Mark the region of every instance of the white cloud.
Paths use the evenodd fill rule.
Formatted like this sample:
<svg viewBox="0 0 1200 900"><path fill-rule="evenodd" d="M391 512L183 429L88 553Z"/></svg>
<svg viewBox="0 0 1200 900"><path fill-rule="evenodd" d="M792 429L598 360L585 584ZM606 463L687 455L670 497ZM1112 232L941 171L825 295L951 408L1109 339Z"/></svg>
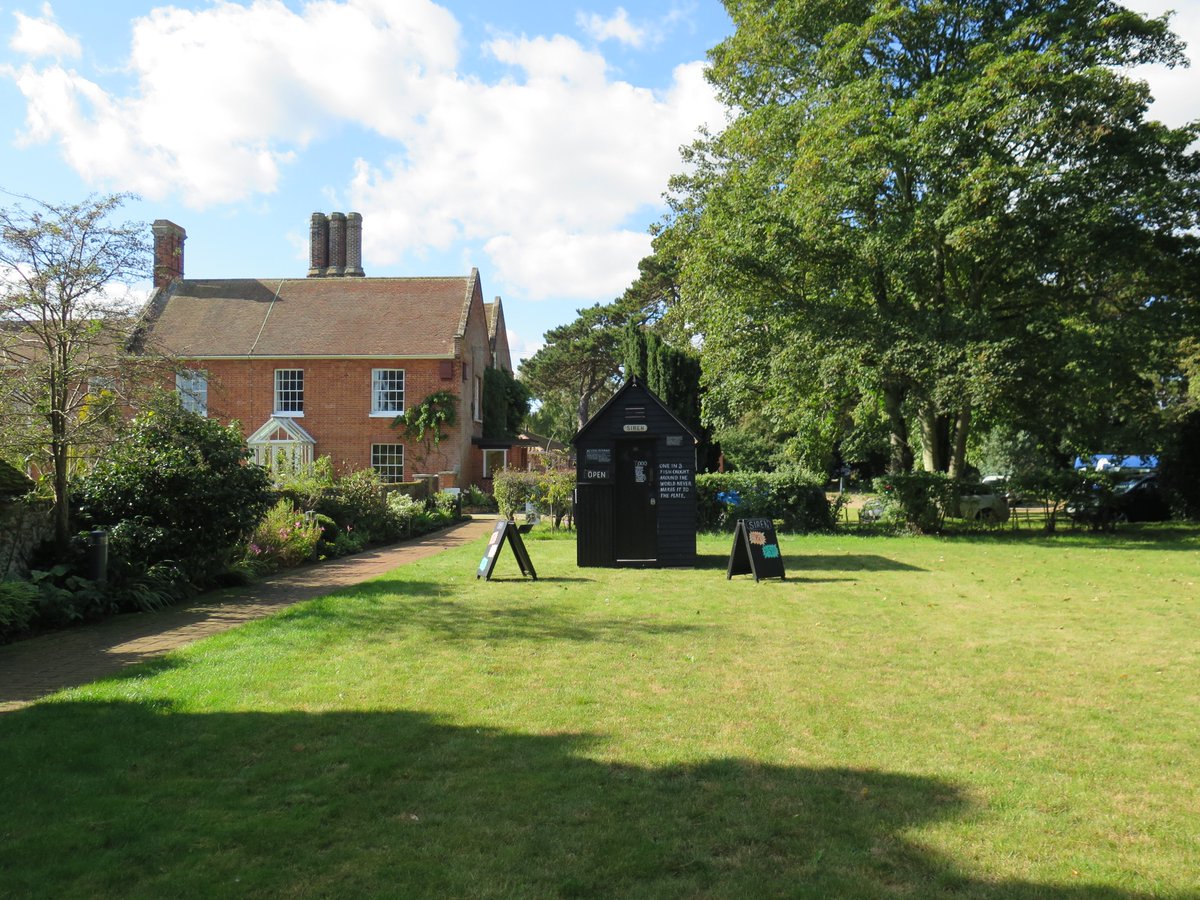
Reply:
<svg viewBox="0 0 1200 900"><path fill-rule="evenodd" d="M642 230L658 205L669 175L679 168L678 147L690 140L701 122L719 123L724 113L704 81L700 63L677 67L671 89L663 95L606 78L602 58L566 38L501 40L492 46L497 59L518 61L526 76L525 81L506 80L490 85L464 80L441 83L439 97L401 156L377 167L361 160L351 191L354 206L372 223L364 232L364 256L388 265L407 255L445 249L460 240L482 240L503 286L533 300L552 296L605 301L620 293L636 275L636 261L649 251L649 238ZM648 215L633 233L625 223L638 214Z"/></svg>
<svg viewBox="0 0 1200 900"><path fill-rule="evenodd" d="M1150 110L1151 115L1169 125L1176 127L1200 118L1200 94L1197 90L1200 76L1200 5L1176 0L1124 0L1127 6L1137 12L1156 17L1174 9L1175 13L1170 20L1171 28L1187 45L1186 52L1191 64L1188 68L1168 69L1161 65L1144 66L1133 69L1130 74L1149 82L1154 101Z"/></svg>
<svg viewBox="0 0 1200 900"><path fill-rule="evenodd" d="M531 339L525 337L512 329L508 329L506 333L510 349L510 354L514 371L519 369L521 363L536 354L546 344L541 338Z"/></svg>
<svg viewBox="0 0 1200 900"><path fill-rule="evenodd" d="M16 11L13 15L17 22L17 28L9 43L10 48L14 51L30 58L51 57L58 59L80 57L82 53L80 42L69 35L55 22L52 8L49 3L44 3L41 18L33 18Z"/></svg>
<svg viewBox="0 0 1200 900"><path fill-rule="evenodd" d="M597 41L613 40L637 48L643 46L647 39L647 29L634 25L629 19L627 11L622 7L618 7L611 17L605 18L598 14L577 13L577 24L591 37Z"/></svg>
<svg viewBox="0 0 1200 900"><path fill-rule="evenodd" d="M620 294L638 275L637 262L650 252L650 236L644 231L615 230L593 233L572 232L559 229L550 229L540 232L499 235L486 242L484 249L490 259L493 276L503 288L516 287L528 300L561 299L593 302L610 300Z"/></svg>
<svg viewBox="0 0 1200 900"><path fill-rule="evenodd" d="M427 108L425 82L451 71L457 62L458 25L449 13L428 0L413 0L402 7L383 0L314 0L296 14L278 0L256 0L248 6L219 0L201 11L161 7L134 22L129 68L138 88L128 97L116 97L77 73L55 65L39 69L29 65L10 73L27 100L26 141L57 141L70 165L90 182L134 190L156 200L175 192L196 208L242 200L254 194L273 192L291 156L337 120L350 120L390 137L402 137Z"/></svg>
<svg viewBox="0 0 1200 900"><path fill-rule="evenodd" d="M658 214L667 179L679 166L678 151L704 122L718 125L723 114L697 63L676 68L670 87L660 93L613 78L602 55L565 36L496 38L482 49L511 73L491 82L459 74L459 26L449 12L427 0L312 0L292 9L279 0L215 1L198 11L161 7L134 22L128 69L135 87L123 96L57 64L6 70L27 99L24 141L55 144L73 169L92 185L136 191L152 201L175 195L194 208L242 202L275 192L291 164L312 142L347 124L387 143L389 156L361 158L342 201L365 215L364 257L376 270L466 243L484 248L505 291L537 298L557 296L594 302L618 295L636 274L636 261L650 249L643 229Z"/></svg>

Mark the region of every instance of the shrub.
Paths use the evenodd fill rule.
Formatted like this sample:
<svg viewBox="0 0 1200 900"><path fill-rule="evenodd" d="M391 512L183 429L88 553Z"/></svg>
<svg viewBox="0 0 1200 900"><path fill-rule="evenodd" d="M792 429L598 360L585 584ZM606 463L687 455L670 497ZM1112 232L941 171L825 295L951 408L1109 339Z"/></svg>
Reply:
<svg viewBox="0 0 1200 900"><path fill-rule="evenodd" d="M498 510L498 505L494 497L484 491L478 486L473 484L466 489L463 494L463 506L479 509L494 511Z"/></svg>
<svg viewBox="0 0 1200 900"><path fill-rule="evenodd" d="M433 496L431 505L433 510L448 518L452 521L458 513L459 496L446 491L439 491Z"/></svg>
<svg viewBox="0 0 1200 900"><path fill-rule="evenodd" d="M531 472L508 469L497 473L494 477L493 485L496 502L502 515L511 518L519 511L523 511L527 503L533 503L538 512L552 517L556 528L560 525L562 518L569 513L576 479L574 470L563 469L547 469L540 472Z"/></svg>
<svg viewBox="0 0 1200 900"><path fill-rule="evenodd" d="M934 473L918 471L884 476L875 479L873 485L880 498L883 509L883 521L903 526L918 533L936 533L942 529L946 512L957 500L957 483L944 473Z"/></svg>
<svg viewBox="0 0 1200 900"><path fill-rule="evenodd" d="M1045 530L1052 534L1056 529L1058 517L1070 500L1078 495L1083 480L1078 472L1064 469L1044 469L1024 473L1012 479L1009 484L1009 489L1028 502L1032 501L1042 506L1045 513Z"/></svg>
<svg viewBox="0 0 1200 900"><path fill-rule="evenodd" d="M426 512L426 504L422 501L418 500L407 494L397 491L389 494L387 498L387 504L389 512L396 521L396 526L403 535L412 535L416 532L415 525L417 518Z"/></svg>
<svg viewBox="0 0 1200 900"><path fill-rule="evenodd" d="M278 493L292 500L298 510L315 510L324 492L333 487L335 483L332 461L329 456L322 456L310 464L289 470L286 465L277 469L274 474L274 485Z"/></svg>
<svg viewBox="0 0 1200 900"><path fill-rule="evenodd" d="M541 481L537 473L512 469L506 469L495 473L493 480L493 490L500 514L511 519L519 511L523 510L527 503L538 501L541 490Z"/></svg>
<svg viewBox="0 0 1200 900"><path fill-rule="evenodd" d="M154 565L171 561L195 584L206 584L221 571L244 537L259 521L271 502L268 474L259 466L247 463L248 452L236 425L225 426L172 406L142 414L133 420L126 435L78 486L82 514L88 523L110 528L110 555L128 561L135 571L146 572Z"/></svg>
<svg viewBox="0 0 1200 900"><path fill-rule="evenodd" d="M35 623L51 627L59 627L93 619L118 611L103 588L95 582L73 573L71 567L65 564L58 564L47 570L32 570L29 578L39 591L38 607Z"/></svg>
<svg viewBox="0 0 1200 900"><path fill-rule="evenodd" d="M332 487L325 489L315 507L316 511L333 519L344 533L357 535L364 545L371 542L392 540L401 536L389 511L386 493L377 473L371 468L356 471L335 481Z"/></svg>
<svg viewBox="0 0 1200 900"><path fill-rule="evenodd" d="M759 517L782 521L782 529L793 532L824 532L833 530L836 523L836 511L827 500L821 480L807 474L795 472L758 473L748 472L698 474L696 478L698 529L732 531L738 518Z"/></svg>
<svg viewBox="0 0 1200 900"><path fill-rule="evenodd" d="M0 641L7 640L26 630L36 617L39 592L35 586L27 582L9 581L1 581L0 586Z"/></svg>
<svg viewBox="0 0 1200 900"><path fill-rule="evenodd" d="M186 573L172 563L161 563L150 566L146 571L131 574L126 577L114 578L110 569L110 582L108 594L118 611L150 611L162 608L181 601L195 594L196 590Z"/></svg>
<svg viewBox="0 0 1200 900"><path fill-rule="evenodd" d="M315 557L318 546L321 541L323 528L315 519L297 511L290 500L284 498L271 508L255 530L247 549L248 555L274 568L283 568L297 566Z"/></svg>
<svg viewBox="0 0 1200 900"><path fill-rule="evenodd" d="M576 484L576 474L574 470L552 469L541 473L541 495L538 501L539 510L552 517L554 529L559 528L563 518L571 512L574 491Z"/></svg>

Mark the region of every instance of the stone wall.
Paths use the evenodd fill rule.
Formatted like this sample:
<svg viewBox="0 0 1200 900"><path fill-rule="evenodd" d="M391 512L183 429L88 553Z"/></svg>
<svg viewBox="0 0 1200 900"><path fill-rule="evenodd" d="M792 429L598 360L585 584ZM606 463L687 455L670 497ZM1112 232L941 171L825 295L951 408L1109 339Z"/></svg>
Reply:
<svg viewBox="0 0 1200 900"><path fill-rule="evenodd" d="M50 502L45 500L18 500L0 501L0 580L11 580L24 578L29 572L29 561L34 551L44 542L52 538L54 533Z"/></svg>

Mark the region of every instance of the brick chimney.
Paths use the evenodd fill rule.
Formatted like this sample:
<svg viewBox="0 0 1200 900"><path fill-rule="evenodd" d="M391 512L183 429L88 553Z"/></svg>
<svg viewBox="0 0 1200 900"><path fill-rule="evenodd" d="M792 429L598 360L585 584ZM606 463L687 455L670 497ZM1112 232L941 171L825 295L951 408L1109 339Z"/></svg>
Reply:
<svg viewBox="0 0 1200 900"><path fill-rule="evenodd" d="M364 277L364 272L362 267L361 250L362 226L362 215L356 212L347 213L346 222L346 248L345 275L352 277Z"/></svg>
<svg viewBox="0 0 1200 900"><path fill-rule="evenodd" d="M348 214L337 212L326 215L315 211L310 218L310 260L309 277L363 277L364 273L361 263L361 247L362 215L353 212Z"/></svg>
<svg viewBox="0 0 1200 900"><path fill-rule="evenodd" d="M329 240L329 226L327 217L323 213L315 212L311 215L310 226L310 267L308 277L321 277L326 274L329 264L328 244Z"/></svg>
<svg viewBox="0 0 1200 900"><path fill-rule="evenodd" d="M156 288L164 287L174 280L184 278L184 243L186 239L186 230L169 220L159 219L153 222L152 229L154 237L154 260L153 283Z"/></svg>
<svg viewBox="0 0 1200 900"><path fill-rule="evenodd" d="M327 274L331 276L341 276L345 273L346 255L346 217L344 213L334 212L329 215L329 267Z"/></svg>

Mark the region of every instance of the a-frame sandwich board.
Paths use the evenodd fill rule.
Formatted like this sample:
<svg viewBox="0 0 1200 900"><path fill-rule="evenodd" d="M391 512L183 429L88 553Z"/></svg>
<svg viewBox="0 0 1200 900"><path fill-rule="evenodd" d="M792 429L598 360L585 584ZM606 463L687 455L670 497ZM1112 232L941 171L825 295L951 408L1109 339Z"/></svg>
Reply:
<svg viewBox="0 0 1200 900"><path fill-rule="evenodd" d="M753 574L756 582L763 578L786 578L773 521L766 518L754 518L737 520L727 572L727 580L739 574Z"/></svg>
<svg viewBox="0 0 1200 900"><path fill-rule="evenodd" d="M537 575L516 525L511 521L502 519L497 521L489 540L484 556L480 561L476 574L477 579L481 577L490 580L501 548L505 541L509 542L523 575L537 581Z"/></svg>

